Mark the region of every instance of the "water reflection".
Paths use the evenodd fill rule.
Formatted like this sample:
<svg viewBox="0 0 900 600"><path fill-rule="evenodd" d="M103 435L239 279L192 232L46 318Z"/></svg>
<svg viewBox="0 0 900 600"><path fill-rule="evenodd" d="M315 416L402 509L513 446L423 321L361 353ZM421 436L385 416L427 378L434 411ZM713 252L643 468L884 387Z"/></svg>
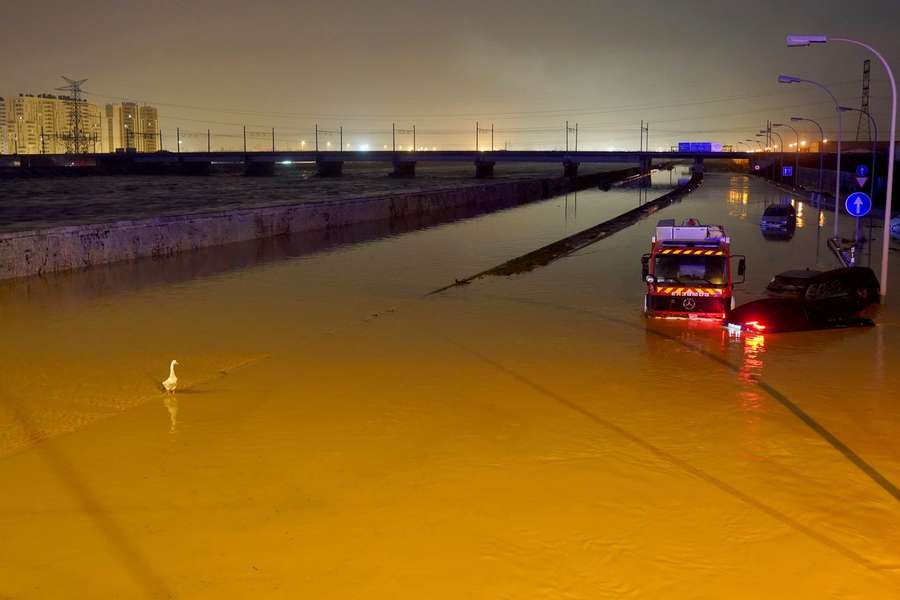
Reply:
<svg viewBox="0 0 900 600"><path fill-rule="evenodd" d="M176 433L177 429L177 419L179 406L177 397L173 395L168 395L163 399L163 403L168 412L170 420L170 424L169 433L172 434Z"/></svg>

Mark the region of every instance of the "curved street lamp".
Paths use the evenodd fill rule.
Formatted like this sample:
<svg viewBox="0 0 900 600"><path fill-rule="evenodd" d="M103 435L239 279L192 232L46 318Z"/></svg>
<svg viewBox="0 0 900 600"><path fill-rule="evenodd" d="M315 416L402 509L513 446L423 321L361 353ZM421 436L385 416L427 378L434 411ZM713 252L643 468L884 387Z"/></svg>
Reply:
<svg viewBox="0 0 900 600"><path fill-rule="evenodd" d="M856 108L842 106L838 108L842 112L857 112L867 117L872 127L874 133L872 149L872 165L870 175L872 179L872 186L871 190L874 197L875 190L875 173L877 150L878 130L876 121L870 113Z"/></svg>
<svg viewBox="0 0 900 600"><path fill-rule="evenodd" d="M890 227L892 200L895 148L897 104L897 90L895 77L889 64L881 54L871 46L863 42L847 38L835 37L830 37L823 35L789 35L785 38L788 47L799 47L832 41L852 44L863 48L874 54L881 62L887 73L891 84L892 96L890 133L888 138L889 148L886 199L884 219L884 231L882 243L881 295L885 297L887 289L887 278L888 272Z"/></svg>
<svg viewBox="0 0 900 600"><path fill-rule="evenodd" d="M796 116L792 116L790 120L793 122L797 122L806 121L815 124L818 129L820 134L819 143L819 170L817 190L817 197L821 194L822 190L823 166L823 150L825 141L824 130L818 122L812 119ZM820 201L816 203L820 205Z"/></svg>
<svg viewBox="0 0 900 600"><path fill-rule="evenodd" d="M736 141L738 142L734 145L736 146L740 144L744 144L750 151L752 151L752 147L744 141Z"/></svg>
<svg viewBox="0 0 900 600"><path fill-rule="evenodd" d="M800 139L799 132L793 127L789 125L781 123L772 123L772 127L784 127L789 129L794 132L796 138L795 153L794 178L794 185L799 188L799 171L798 160L800 144Z"/></svg>
<svg viewBox="0 0 900 600"><path fill-rule="evenodd" d="M783 140L779 133L772 131L770 133L778 138L779 142L779 145L781 149L779 153L779 181L783 177L784 149ZM763 130L757 134L758 137L762 137L768 134Z"/></svg>
<svg viewBox="0 0 900 600"><path fill-rule="evenodd" d="M833 238L839 238L840 191L841 175L841 153L842 131L842 124L841 113L839 109L840 105L833 93L824 85L814 81L786 75L779 75L778 79L779 83L808 83L817 86L826 92L832 99L838 119L837 159L835 173L836 178L835 187L834 226Z"/></svg>

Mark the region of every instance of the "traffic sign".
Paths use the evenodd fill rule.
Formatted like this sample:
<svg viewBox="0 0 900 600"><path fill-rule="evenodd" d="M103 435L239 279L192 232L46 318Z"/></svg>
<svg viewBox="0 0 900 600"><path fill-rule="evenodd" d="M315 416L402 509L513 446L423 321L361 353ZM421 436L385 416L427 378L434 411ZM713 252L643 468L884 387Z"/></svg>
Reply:
<svg viewBox="0 0 900 600"><path fill-rule="evenodd" d="M793 167L789 166L783 166L782 169L782 176L785 177L791 177L793 174Z"/></svg>
<svg viewBox="0 0 900 600"><path fill-rule="evenodd" d="M868 177L861 177L859 176L855 178L857 182L859 187L864 187L868 179Z"/></svg>
<svg viewBox="0 0 900 600"><path fill-rule="evenodd" d="M869 167L864 164L860 164L856 166L855 171L857 177L864 178L869 175Z"/></svg>
<svg viewBox="0 0 900 600"><path fill-rule="evenodd" d="M858 218L864 216L869 213L872 207L872 204L870 196L862 192L855 192L847 197L845 201L845 209L850 215Z"/></svg>

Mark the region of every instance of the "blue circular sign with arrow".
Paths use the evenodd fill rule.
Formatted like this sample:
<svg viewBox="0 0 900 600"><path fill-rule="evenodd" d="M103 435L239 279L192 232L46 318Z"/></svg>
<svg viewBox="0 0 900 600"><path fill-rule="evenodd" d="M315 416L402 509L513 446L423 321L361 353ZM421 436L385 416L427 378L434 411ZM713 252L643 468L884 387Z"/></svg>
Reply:
<svg viewBox="0 0 900 600"><path fill-rule="evenodd" d="M872 202L870 196L862 192L855 192L847 197L845 201L845 209L850 215L858 218L867 215L870 211L872 207Z"/></svg>
<svg viewBox="0 0 900 600"><path fill-rule="evenodd" d="M869 167L863 164L860 164L856 166L855 172L857 177L867 177L869 174Z"/></svg>

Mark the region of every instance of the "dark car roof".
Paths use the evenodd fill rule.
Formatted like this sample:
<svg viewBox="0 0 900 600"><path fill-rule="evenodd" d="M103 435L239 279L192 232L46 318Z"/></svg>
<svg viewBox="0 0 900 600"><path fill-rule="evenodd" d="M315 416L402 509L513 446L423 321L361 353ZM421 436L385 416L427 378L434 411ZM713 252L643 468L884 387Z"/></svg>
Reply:
<svg viewBox="0 0 900 600"><path fill-rule="evenodd" d="M775 278L779 280L809 280L823 273L820 271L808 269L804 269L802 270L789 270L775 275Z"/></svg>
<svg viewBox="0 0 900 600"><path fill-rule="evenodd" d="M796 211L793 206L786 204L774 204L766 207L763 214L765 216L787 216L794 215Z"/></svg>

